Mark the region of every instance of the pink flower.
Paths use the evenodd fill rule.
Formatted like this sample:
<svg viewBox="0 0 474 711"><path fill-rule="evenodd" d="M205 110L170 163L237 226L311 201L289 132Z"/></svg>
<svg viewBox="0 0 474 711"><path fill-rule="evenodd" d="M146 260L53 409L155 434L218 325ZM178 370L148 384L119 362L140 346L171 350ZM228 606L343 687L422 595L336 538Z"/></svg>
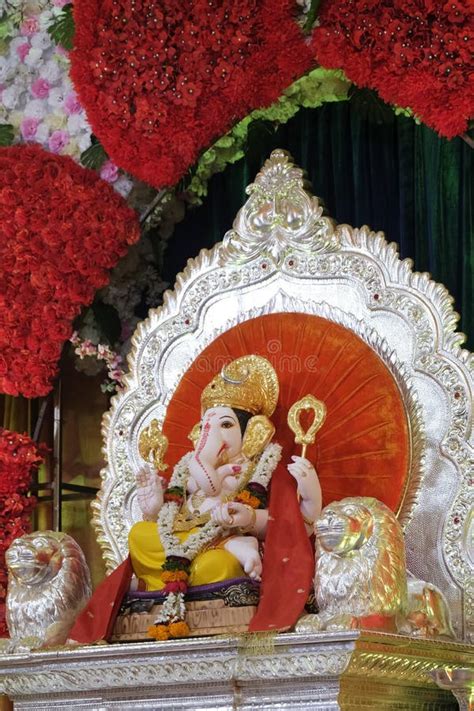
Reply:
<svg viewBox="0 0 474 711"><path fill-rule="evenodd" d="M165 593L175 593L186 592L188 587L186 583L182 581L174 581L166 583L164 590Z"/></svg>
<svg viewBox="0 0 474 711"><path fill-rule="evenodd" d="M62 8L63 7L71 1L69 0L52 0L52 5L58 7Z"/></svg>
<svg viewBox="0 0 474 711"><path fill-rule="evenodd" d="M81 106L77 97L77 95L73 90L65 97L64 106L66 114L69 115L77 113L81 111Z"/></svg>
<svg viewBox="0 0 474 711"><path fill-rule="evenodd" d="M111 354L111 356L108 361L108 366L113 370L118 369L116 370L121 370L122 362L122 357L118 354Z"/></svg>
<svg viewBox="0 0 474 711"><path fill-rule="evenodd" d="M121 382L124 375L124 372L120 369L115 369L110 371L110 377L114 380L118 382Z"/></svg>
<svg viewBox="0 0 474 711"><path fill-rule="evenodd" d="M116 181L118 177L118 168L111 160L107 160L102 166L100 173L100 177L107 182L112 183Z"/></svg>
<svg viewBox="0 0 474 711"><path fill-rule="evenodd" d="M37 17L30 17L25 19L20 28L20 33L22 36L26 36L30 37L40 30L39 23Z"/></svg>
<svg viewBox="0 0 474 711"><path fill-rule="evenodd" d="M20 131L22 136L25 141L31 140L35 137L39 123L40 123L39 119L33 118L26 118L21 121L20 127Z"/></svg>
<svg viewBox="0 0 474 711"><path fill-rule="evenodd" d="M55 130L51 135L48 141L48 145L50 150L54 153L59 153L63 148L67 146L70 137L67 131L61 130Z"/></svg>
<svg viewBox="0 0 474 711"><path fill-rule="evenodd" d="M38 78L31 86L31 92L34 97L41 99L47 98L49 94L50 89L50 85L47 80L42 78Z"/></svg>
<svg viewBox="0 0 474 711"><path fill-rule="evenodd" d="M95 356L97 353L97 349L90 339L86 339L81 344L80 342L75 351L78 356L82 359L87 356Z"/></svg>
<svg viewBox="0 0 474 711"><path fill-rule="evenodd" d="M21 62L25 62L24 61L29 52L30 48L29 42L25 42L24 44L18 46L16 49L17 54Z"/></svg>

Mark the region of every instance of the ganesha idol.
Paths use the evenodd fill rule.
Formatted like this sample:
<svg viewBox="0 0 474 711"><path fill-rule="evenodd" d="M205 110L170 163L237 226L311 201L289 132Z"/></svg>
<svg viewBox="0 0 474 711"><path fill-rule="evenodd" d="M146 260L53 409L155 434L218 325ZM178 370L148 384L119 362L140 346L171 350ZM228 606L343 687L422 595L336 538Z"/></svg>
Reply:
<svg viewBox="0 0 474 711"><path fill-rule="evenodd" d="M279 388L277 373L266 358L256 355L246 355L226 364L201 393L201 420L189 434L195 447L178 461L169 480L148 463L136 475L138 502L144 519L133 525L129 533L129 552L127 584L132 573L131 588L143 592L163 592L164 600L159 614L148 630L148 635L158 640L189 635L190 630L185 620L187 589L246 578L256 583L261 581L263 569L262 556L266 544L269 548L265 556L281 584L275 586L267 576L269 596L262 594L259 609L250 624L250 630L291 627L303 610L311 587L313 555L309 539L321 510L321 490L317 474L311 462L303 456L292 455L288 461L282 460L282 447L273 440L275 428L270 419L278 402ZM93 641L84 634L83 623L90 619L97 600L101 606L105 596L100 587L86 611L79 619L71 635L76 641ZM277 471L286 488L286 496L278 485L281 515L273 520L268 507L272 477ZM284 623L269 622L276 606L280 608L285 619ZM282 565L289 569L291 584L280 569ZM284 552L292 548L293 565L286 566L291 560ZM113 592L113 573L106 585ZM279 560L279 566L272 564L272 552ZM157 461L162 462L162 451Z"/></svg>

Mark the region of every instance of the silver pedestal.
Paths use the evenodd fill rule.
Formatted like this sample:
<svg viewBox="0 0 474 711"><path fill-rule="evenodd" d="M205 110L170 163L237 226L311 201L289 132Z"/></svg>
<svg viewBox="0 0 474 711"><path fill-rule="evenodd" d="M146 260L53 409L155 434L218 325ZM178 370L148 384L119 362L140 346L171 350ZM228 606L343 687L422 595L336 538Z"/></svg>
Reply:
<svg viewBox="0 0 474 711"><path fill-rule="evenodd" d="M332 711L347 709L449 711L458 707L450 691L438 688L431 673L440 667L469 668L474 667L474 648L462 644L416 640L389 634L350 631L307 635L291 633L274 636L209 637L175 641L91 646L0 656L0 692L7 693L14 702L15 711L112 710L194 711L207 710L220 711L280 709Z"/></svg>

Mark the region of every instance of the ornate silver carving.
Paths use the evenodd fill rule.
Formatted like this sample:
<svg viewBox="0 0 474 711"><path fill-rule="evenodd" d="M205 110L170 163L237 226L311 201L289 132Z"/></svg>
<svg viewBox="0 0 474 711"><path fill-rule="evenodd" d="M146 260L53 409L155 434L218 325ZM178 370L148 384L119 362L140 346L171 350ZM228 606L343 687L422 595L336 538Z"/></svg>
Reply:
<svg viewBox="0 0 474 711"><path fill-rule="evenodd" d="M304 615L297 623L295 629L302 632L341 629L353 629L364 625L362 620L370 615L379 615L391 620L394 628L400 633L423 638L453 638L449 609L443 595L435 586L407 575L405 564L405 548L402 528L393 511L373 497L348 497L325 506L315 524L315 564L314 591L317 604L316 614Z"/></svg>
<svg viewBox="0 0 474 711"><path fill-rule="evenodd" d="M457 634L468 639L474 624L473 564L467 550L468 520L473 501L472 380L474 357L460 346L464 335L454 332L458 318L452 308L452 299L444 287L430 280L429 275L413 272L411 260L400 260L395 245L387 243L381 234L340 224L333 233L328 222L318 227L317 208L303 188L302 174L278 151L259 173L258 186L241 212L241 220L225 242L199 254L178 277L174 291L166 293L163 306L151 311L134 336L126 389L113 398L111 409L104 418L103 427L107 464L99 497L93 504L95 526L110 570L127 555L127 529L139 516L134 497L133 471L139 464L137 433L153 419L164 420L168 403L184 371L210 341L231 326L259 314L292 311L316 314L338 322L361 336L360 330L373 334L368 341L393 373L405 399L411 429L412 469L399 520L404 523L408 566L415 575L440 587L450 605ZM282 195L288 179L288 195L298 193L294 215L306 215L308 222L276 217L292 213L286 197L266 220L252 220L271 191Z"/></svg>
<svg viewBox="0 0 474 711"><path fill-rule="evenodd" d="M5 692L13 699L17 710L86 709L166 709L172 707L191 710L197 708L226 711L230 708L263 709L349 709L363 708L365 698L380 699L379 709L385 711L397 707L420 711L438 707L437 702L446 703L447 693L437 689L430 675L437 668L466 669L472 666L472 649L458 644L409 640L400 636L349 631L311 635L283 634L272 638L264 637L256 641L247 637L175 640L169 642L88 646L0 657L0 693ZM350 702L339 705L337 698L351 696Z"/></svg>
<svg viewBox="0 0 474 711"><path fill-rule="evenodd" d="M279 264L288 251L306 252L311 253L338 250L339 240L334 228L334 222L325 215L319 200L308 192L303 170L293 164L289 155L284 150L275 150L256 177L255 182L247 187L246 192L251 196L238 213L232 229L224 236L223 245L226 252L223 263L229 264L249 261L258 257L269 255Z"/></svg>

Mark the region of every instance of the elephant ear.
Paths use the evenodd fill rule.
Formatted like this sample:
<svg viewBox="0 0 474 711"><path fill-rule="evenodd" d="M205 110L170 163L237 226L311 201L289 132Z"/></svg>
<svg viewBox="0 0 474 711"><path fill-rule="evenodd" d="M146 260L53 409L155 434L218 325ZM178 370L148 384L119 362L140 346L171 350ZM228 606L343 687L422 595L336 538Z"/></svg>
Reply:
<svg viewBox="0 0 474 711"><path fill-rule="evenodd" d="M0 393L30 397L46 395L51 389L64 341L72 335L72 324L82 307L91 303L97 290L108 283L110 271L140 234L137 216L117 193L95 173L79 166L70 157L54 155L36 146L15 146L0 149Z"/></svg>
<svg viewBox="0 0 474 711"><path fill-rule="evenodd" d="M266 415L255 415L248 422L246 428L242 444L242 452L247 458L252 459L262 453L273 437L275 433L275 427Z"/></svg>
<svg viewBox="0 0 474 711"><path fill-rule="evenodd" d="M144 4L147 10L139 11L141 3L130 0L74 0L75 47L71 55L71 75L93 131L115 163L137 177L158 188L176 183L188 170L203 150L254 109L268 106L278 99L284 89L314 64L312 54L295 19L296 2L291 0L188 0L184 3L171 0Z"/></svg>

